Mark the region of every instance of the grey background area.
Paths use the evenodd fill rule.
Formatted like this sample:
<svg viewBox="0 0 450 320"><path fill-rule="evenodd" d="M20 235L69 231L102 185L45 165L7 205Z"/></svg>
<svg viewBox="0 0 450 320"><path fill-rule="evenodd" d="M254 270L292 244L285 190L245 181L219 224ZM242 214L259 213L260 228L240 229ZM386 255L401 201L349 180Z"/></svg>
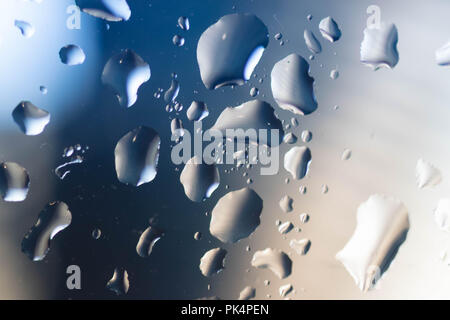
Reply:
<svg viewBox="0 0 450 320"><path fill-rule="evenodd" d="M22 203L0 203L0 298L109 299L193 299L208 296L234 300L246 285L255 286L258 299L279 298L278 287L290 282L296 290L288 296L294 299L348 299L449 298L450 270L440 259L440 253L450 245L448 237L434 223L432 213L438 199L449 195L450 153L449 69L435 65L434 51L448 40L450 2L446 1L292 1L128 0L133 14L128 22L111 23L108 31L104 21L82 14L80 31L66 29L67 9L73 0L45 0L40 5L26 1L7 0L0 3L0 123L0 161L17 161L30 172L31 186L28 198ZM293 116L277 107L270 91L270 72L274 63L291 53L309 56L302 37L305 28L313 30L324 49L311 63L311 74L315 79L315 92L319 107L313 114L298 118L300 125L292 131L298 135L306 128L314 132L310 146L313 158L308 176L300 181L283 182L290 175L281 167L278 175L261 177L257 168L248 170L255 190L264 200L261 224L254 234L234 245L223 245L208 233L210 213L218 199L226 193L225 184L233 191L246 186L243 170L227 175L221 167L221 185L209 200L196 204L188 200L179 181L180 168L170 162L170 119L175 115L166 113L164 100L153 97L158 88L168 89L172 72L177 73L181 86L179 100L186 108L193 99L206 101L211 112L203 127L210 127L224 107L238 105L251 99L249 92L252 85L259 88L259 98L272 104L283 120ZM376 290L362 294L335 255L345 244L355 228L357 207L375 192L399 197L408 208L411 225L407 238ZM270 35L269 45L254 72L258 76L242 86L209 91L202 85L196 59L196 44L202 32L221 17L234 12L254 13L267 25ZM154 181L136 188L120 184L115 175L113 150L118 139L138 125L147 125L158 131L162 139L158 173ZM111 90L101 85L100 74L109 57L125 48L131 48L150 64L152 78L140 88L138 102L128 110L120 106ZM382 21L395 23L398 29L400 62L393 70L373 71L359 62L359 49L367 19L366 8L372 4L380 5ZM31 262L20 250L21 240L45 204L54 200L66 201L73 215L72 224L52 241L50 252L43 262ZM11 111L22 100L28 100L52 113L51 123L40 136L25 137L12 122ZM267 247L278 248L288 252L294 262L292 276L280 281L268 270L256 270L250 264L253 253ZM62 161L61 155L64 148L78 143L89 146L85 163L77 167L62 181L52 172ZM443 182L433 189L419 190L415 183L415 164L421 156L442 170ZM224 271L211 278L204 278L199 271L199 261L204 252L219 245L228 250ZM140 234L148 225L151 218L166 234L156 245L150 257L143 259L136 254L135 247ZM130 276L130 290L126 296L117 297L104 288L116 265L126 268ZM87 54L86 62L82 66L68 67L59 62L58 49L69 43L79 44ZM318 22L331 15L342 29L342 38L332 45L319 36ZM80 265L83 289L70 291L66 287L66 267L72 264ZM313 244L307 256L299 256L289 248L289 240L309 238ZM14 19L23 19L35 25L36 33L31 39L24 39L14 26ZM281 236L274 224L277 219L291 221L303 231ZM286 214L279 209L278 201L286 194L294 198L294 212ZM190 17L191 29L185 32L176 26L179 15ZM187 39L183 48L174 46L171 39L177 33ZM302 226L298 215L304 211L310 214L310 222ZM352 159L342 162L341 155L345 148L352 149ZM90 234L94 228L102 229L102 237L95 241ZM339 79L331 80L328 73L336 67L340 73ZM304 196L297 191L300 185L307 185L308 191ZM193 128L182 111L181 117L187 129ZM284 45L273 38L277 32L282 32ZM40 84L49 87L47 96L39 92ZM192 238L197 230L204 234L199 242ZM320 193L322 184L330 186L327 194ZM268 287L263 284L266 279L272 281Z"/></svg>

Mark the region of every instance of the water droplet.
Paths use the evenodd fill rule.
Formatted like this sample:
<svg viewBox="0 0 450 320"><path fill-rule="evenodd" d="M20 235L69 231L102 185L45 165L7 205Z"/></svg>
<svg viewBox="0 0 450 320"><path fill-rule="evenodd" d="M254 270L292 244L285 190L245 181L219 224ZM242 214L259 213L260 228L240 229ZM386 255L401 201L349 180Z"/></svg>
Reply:
<svg viewBox="0 0 450 320"><path fill-rule="evenodd" d="M312 20L313 16L310 14L307 15L307 20L310 21Z"/></svg>
<svg viewBox="0 0 450 320"><path fill-rule="evenodd" d="M298 253L296 254L302 255L306 255L309 250L311 245L311 241L308 239L304 239L298 240L292 239L289 244L290 247Z"/></svg>
<svg viewBox="0 0 450 320"><path fill-rule="evenodd" d="M246 286L240 293L238 301L239 300L249 300L255 297L256 293L256 289L250 286Z"/></svg>
<svg viewBox="0 0 450 320"><path fill-rule="evenodd" d="M280 286L279 290L279 294L281 297L285 297L287 295L292 292L293 288L294 287L290 284L288 284Z"/></svg>
<svg viewBox="0 0 450 320"><path fill-rule="evenodd" d="M341 156L341 160L348 160L350 159L352 155L352 151L349 149L345 149L342 154Z"/></svg>
<svg viewBox="0 0 450 320"><path fill-rule="evenodd" d="M211 89L215 89L227 85L241 85L249 80L264 51L268 44L268 30L264 23L254 15L248 14L230 14L223 17L203 32L198 42L197 51L197 58L202 80L206 88Z"/></svg>
<svg viewBox="0 0 450 320"><path fill-rule="evenodd" d="M40 92L44 95L45 95L49 92L48 91L47 87L41 85L39 89L40 89Z"/></svg>
<svg viewBox="0 0 450 320"><path fill-rule="evenodd" d="M288 144L292 144L296 143L297 139L296 135L291 132L290 132L286 134L285 134L283 138L283 142Z"/></svg>
<svg viewBox="0 0 450 320"><path fill-rule="evenodd" d="M202 233L200 232L195 232L194 237L194 239L198 241L199 240L202 238Z"/></svg>
<svg viewBox="0 0 450 320"><path fill-rule="evenodd" d="M253 97L257 96L259 93L259 92L258 88L254 87L252 87L250 91L250 96Z"/></svg>
<svg viewBox="0 0 450 320"><path fill-rule="evenodd" d="M173 118L170 125L171 129L171 134L175 137L180 137L184 136L184 130L183 125L181 119L177 118Z"/></svg>
<svg viewBox="0 0 450 320"><path fill-rule="evenodd" d="M187 110L186 112L187 118L191 121L200 121L207 117L209 115L209 111L206 104L204 102L200 101L193 101L190 106Z"/></svg>
<svg viewBox="0 0 450 320"><path fill-rule="evenodd" d="M95 228L92 232L92 237L96 240L98 240L101 236L101 230L97 228Z"/></svg>
<svg viewBox="0 0 450 320"><path fill-rule="evenodd" d="M392 24L381 23L380 27L368 27L364 29L364 36L360 50L360 61L364 64L372 68L374 71L382 67L390 68L391 69L395 67L399 59L397 48L398 37L396 25Z"/></svg>
<svg viewBox="0 0 450 320"><path fill-rule="evenodd" d="M298 180L304 178L308 172L312 157L311 158L311 153L309 148L302 146L303 147L295 146L290 149L285 155L284 160L284 168L291 174L293 178Z"/></svg>
<svg viewBox="0 0 450 320"><path fill-rule="evenodd" d="M299 215L301 216L299 217L301 222L303 223L307 223L309 220L309 215L307 213L303 213Z"/></svg>
<svg viewBox="0 0 450 320"><path fill-rule="evenodd" d="M309 30L305 29L304 32L304 40L307 47L313 54L319 54L322 50L321 44L320 43L315 36L314 33Z"/></svg>
<svg viewBox="0 0 450 320"><path fill-rule="evenodd" d="M178 19L178 25L181 29L186 30L186 31L190 29L190 23L189 18L188 18L184 16L180 16Z"/></svg>
<svg viewBox="0 0 450 320"><path fill-rule="evenodd" d="M24 201L26 198L28 193L30 180L27 172L25 168L16 163L12 162L4 162L0 164L0 194L3 200L9 202L17 202Z"/></svg>
<svg viewBox="0 0 450 320"><path fill-rule="evenodd" d="M450 232L450 199L446 198L442 199L440 199L435 210L434 211L434 216L436 224L438 225L441 230L448 232Z"/></svg>
<svg viewBox="0 0 450 320"><path fill-rule="evenodd" d="M323 186L322 184L321 190L322 194L324 194L328 193L329 189L328 185L324 184Z"/></svg>
<svg viewBox="0 0 450 320"><path fill-rule="evenodd" d="M317 103L314 96L313 87L314 79L308 75L309 65L304 58L296 54L292 54L277 62L274 66L271 73L271 87L274 98L280 107L285 110L288 110L296 114L304 115L309 114L317 109Z"/></svg>
<svg viewBox="0 0 450 320"><path fill-rule="evenodd" d="M263 206L263 201L256 192L249 188L244 188L239 190L229 192L220 199L218 201L212 212L210 227L210 232L213 236L226 243L234 243L241 239L248 237L257 228L260 223L260 216Z"/></svg>
<svg viewBox="0 0 450 320"><path fill-rule="evenodd" d="M149 65L139 56L134 51L127 49L111 57L105 65L101 77L103 84L108 85L114 89L120 104L126 107L130 107L135 104L139 87L150 79L151 73Z"/></svg>
<svg viewBox="0 0 450 320"><path fill-rule="evenodd" d="M173 44L179 47L183 46L185 44L185 40L184 37L183 37L179 35L174 35L172 39Z"/></svg>
<svg viewBox="0 0 450 320"><path fill-rule="evenodd" d="M76 0L75 2L78 7L84 12L92 16L103 19L108 21L112 21L116 22L124 20L125 21L129 20L131 15L131 11L128 5L126 0Z"/></svg>
<svg viewBox="0 0 450 320"><path fill-rule="evenodd" d="M301 138L304 143L310 142L312 138L312 132L311 132L308 130L303 130L301 134Z"/></svg>
<svg viewBox="0 0 450 320"><path fill-rule="evenodd" d="M31 24L25 21L17 20L15 20L14 24L20 31L22 35L26 38L30 38L35 33L35 29L34 28Z"/></svg>
<svg viewBox="0 0 450 320"><path fill-rule="evenodd" d="M118 179L120 182L134 186L138 186L151 181L156 177L160 144L160 138L157 132L151 128L143 126L141 126L125 134L118 142L115 148L115 167Z"/></svg>
<svg viewBox="0 0 450 320"><path fill-rule="evenodd" d="M83 51L79 46L71 44L70 44L61 48L59 52L60 59L62 63L67 65L70 66L79 65L84 63L86 57Z"/></svg>
<svg viewBox="0 0 450 320"><path fill-rule="evenodd" d="M409 224L408 211L401 201L394 198L381 195L371 195L369 199L358 207L356 228L351 238L340 252L337 253L336 257L345 267L354 280L356 284L363 292L372 289L383 273L387 269L394 258L398 249L405 239L409 228Z"/></svg>
<svg viewBox="0 0 450 320"><path fill-rule="evenodd" d="M279 202L279 205L283 212L287 213L292 211L293 209L292 205L293 203L293 199L290 197L286 195L284 196L283 196Z"/></svg>
<svg viewBox="0 0 450 320"><path fill-rule="evenodd" d="M199 267L201 272L205 277L209 277L222 271L224 267L224 260L227 253L226 249L219 248L215 248L206 252L202 257L200 261L200 265Z"/></svg>
<svg viewBox="0 0 450 320"><path fill-rule="evenodd" d="M288 255L282 251L269 248L264 249L266 250L256 251L254 254L251 263L253 267L266 269L266 268L270 269L273 273L281 279L285 278L291 274L292 266L292 262Z"/></svg>
<svg viewBox="0 0 450 320"><path fill-rule="evenodd" d="M72 216L67 205L63 202L51 202L41 211L35 224L27 233L24 237L21 244L22 252L28 256L32 261L39 261L44 259L50 248L50 240L52 240L57 233L63 230L71 224Z"/></svg>
<svg viewBox="0 0 450 320"><path fill-rule="evenodd" d="M188 198L193 201L200 202L205 198L209 198L218 187L220 182L219 172L215 164L207 164L202 161L201 157L195 156L188 160L180 176L180 181L184 188L185 193Z"/></svg>
<svg viewBox="0 0 450 320"><path fill-rule="evenodd" d="M440 170L430 163L423 160L424 159L419 159L416 166L416 178L417 186L421 189L426 187L430 187L438 185L442 180L442 176Z"/></svg>
<svg viewBox="0 0 450 320"><path fill-rule="evenodd" d="M41 133L50 121L50 113L43 109L37 107L28 101L21 101L16 107L13 111L12 114L13 119L19 127L21 131L27 135L37 135Z"/></svg>
<svg viewBox="0 0 450 320"><path fill-rule="evenodd" d="M172 103L177 97L179 93L180 87L179 83L176 79L172 79L171 84L169 88L165 93L164 95L164 99L166 103Z"/></svg>
<svg viewBox="0 0 450 320"><path fill-rule="evenodd" d="M306 194L307 190L307 187L302 185L299 187L299 193L304 194Z"/></svg>
<svg viewBox="0 0 450 320"><path fill-rule="evenodd" d="M71 172L70 169L73 165L83 163L84 159L84 158L79 155L73 156L70 160L65 162L57 167L56 167L54 171L57 176L62 180ZM73 152L69 153L72 154Z"/></svg>
<svg viewBox="0 0 450 320"><path fill-rule="evenodd" d="M445 66L450 65L450 41L447 42L447 43L435 51L435 59L437 64L441 66Z"/></svg>
<svg viewBox="0 0 450 320"><path fill-rule="evenodd" d="M331 17L327 17L323 19L322 19L319 24L319 29L321 33L324 38L331 42L334 42L340 39L341 35L341 32L336 22Z"/></svg>
<svg viewBox="0 0 450 320"><path fill-rule="evenodd" d="M137 252L139 256L144 258L150 256L151 253L156 242L161 239L161 238L164 234L162 231L157 228L153 226L149 226L141 235L137 244L136 248L136 252Z"/></svg>
<svg viewBox="0 0 450 320"><path fill-rule="evenodd" d="M288 221L285 222L279 225L278 230L281 234L286 234L290 232L293 228L294 227L292 223Z"/></svg>
<svg viewBox="0 0 450 320"><path fill-rule="evenodd" d="M335 69L334 69L332 70L331 70L330 74L330 78L333 80L337 79L339 76L339 71Z"/></svg>
<svg viewBox="0 0 450 320"><path fill-rule="evenodd" d="M117 295L123 295L127 293L129 289L130 283L129 285L128 273L125 269L121 268L115 268L112 278L107 282L106 288L112 291Z"/></svg>

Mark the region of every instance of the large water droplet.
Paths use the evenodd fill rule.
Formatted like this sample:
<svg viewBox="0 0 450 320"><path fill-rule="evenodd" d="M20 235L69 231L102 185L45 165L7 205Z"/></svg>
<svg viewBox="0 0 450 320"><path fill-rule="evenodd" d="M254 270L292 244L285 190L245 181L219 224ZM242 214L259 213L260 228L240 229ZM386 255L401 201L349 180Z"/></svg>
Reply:
<svg viewBox="0 0 450 320"><path fill-rule="evenodd" d="M271 270L275 275L281 279L285 278L291 274L292 266L292 262L288 255L282 251L269 248L264 249L266 250L256 251L254 254L251 263L252 266L258 268L267 268Z"/></svg>
<svg viewBox="0 0 450 320"><path fill-rule="evenodd" d="M440 170L430 163L423 160L424 159L419 159L416 166L416 178L417 186L421 189L426 187L430 187L438 185L441 182L442 178Z"/></svg>
<svg viewBox="0 0 450 320"><path fill-rule="evenodd" d="M13 162L4 162L0 164L0 194L4 201L13 202L19 202L25 200L27 196L29 188L30 179L26 169L22 167L18 164Z"/></svg>
<svg viewBox="0 0 450 320"><path fill-rule="evenodd" d="M17 20L15 20L14 24L20 31L22 35L26 38L30 38L35 32L35 30L33 26L29 23L25 21Z"/></svg>
<svg viewBox="0 0 450 320"><path fill-rule="evenodd" d="M113 274L112 278L107 282L106 288L112 291L117 295L123 295L127 293L129 289L130 283L129 285L128 273L125 269L116 267Z"/></svg>
<svg viewBox="0 0 450 320"><path fill-rule="evenodd" d="M189 159L180 175L180 181L184 188L185 193L188 198L193 201L200 202L205 198L209 198L219 185L220 181L219 172L215 164L207 164L202 161L201 157L197 156Z"/></svg>
<svg viewBox="0 0 450 320"><path fill-rule="evenodd" d="M402 202L394 198L381 195L371 195L369 199L358 207L357 214L357 223L356 228L352 236L343 249L337 253L336 258L343 263L347 270L353 278L356 284L361 290L366 291L372 289L381 276L387 269L394 258L398 249L405 239L409 228L409 222L407 209Z"/></svg>
<svg viewBox="0 0 450 320"><path fill-rule="evenodd" d="M144 257L144 258L150 256L151 253L153 248L156 243L164 234L162 231L155 227L151 226L149 226L141 235L137 244L136 249L137 252L139 256Z"/></svg>
<svg viewBox="0 0 450 320"><path fill-rule="evenodd" d="M207 106L204 102L200 101L193 101L190 106L187 110L186 112L187 118L191 121L200 121L207 117L209 113Z"/></svg>
<svg viewBox="0 0 450 320"><path fill-rule="evenodd" d="M215 248L206 252L201 258L199 267L201 272L205 277L209 277L222 271L224 267L224 260L227 253L226 249L219 248Z"/></svg>
<svg viewBox="0 0 450 320"><path fill-rule="evenodd" d="M263 201L254 190L248 188L244 188L239 190L230 192L228 193L220 199L218 201L211 214L210 232L213 236L226 243L233 243L239 240L247 237L257 228L260 223L260 215L263 208Z"/></svg>
<svg viewBox="0 0 450 320"><path fill-rule="evenodd" d="M84 51L78 46L73 44L69 44L61 48L59 52L59 56L62 63L71 66L83 64L86 58Z"/></svg>
<svg viewBox="0 0 450 320"><path fill-rule="evenodd" d="M231 14L223 17L203 32L198 42L197 51L197 58L202 80L205 86L209 89L213 89L228 85L241 85L249 80L263 53L264 49L268 44L268 30L264 23L254 15L248 14Z"/></svg>
<svg viewBox="0 0 450 320"><path fill-rule="evenodd" d="M282 109L291 111L295 114L305 115L317 110L317 103L314 96L313 87L314 79L309 76L309 65L304 58L296 54L292 54L277 62L274 66L271 73L271 86L273 97Z"/></svg>
<svg viewBox="0 0 450 320"><path fill-rule="evenodd" d="M26 254L32 261L39 261L44 259L50 248L50 242L57 233L63 230L71 224L72 216L67 205L63 202L50 202L39 215L35 224L28 232L22 240L22 252Z"/></svg>
<svg viewBox="0 0 450 320"><path fill-rule="evenodd" d="M137 94L139 87L150 79L151 73L149 65L139 56L133 51L129 49L126 49L110 58L104 67L101 78L103 83L112 87L115 91L120 104L123 106L128 107L132 106L137 101Z"/></svg>
<svg viewBox="0 0 450 320"><path fill-rule="evenodd" d="M317 54L321 52L322 50L321 44L320 43L315 36L310 30L305 29L304 32L304 37L305 43L307 47L313 54Z"/></svg>
<svg viewBox="0 0 450 320"><path fill-rule="evenodd" d="M138 186L151 181L156 177L160 144L160 138L157 132L151 128L143 126L141 126L125 134L118 142L115 149L115 167L118 179L122 183Z"/></svg>
<svg viewBox="0 0 450 320"><path fill-rule="evenodd" d="M392 24L381 23L379 28L374 26L366 27L364 30L364 36L360 50L360 61L374 70L376 70L382 67L390 68L394 68L398 62L399 56L397 49L398 35L396 26Z"/></svg>
<svg viewBox="0 0 450 320"><path fill-rule="evenodd" d="M115 22L124 20L127 21L131 15L131 11L128 5L126 0L76 0L75 2L78 7L84 12L95 17L103 19L109 21L115 21Z"/></svg>
<svg viewBox="0 0 450 320"><path fill-rule="evenodd" d="M306 147L302 146L295 146L290 149L285 155L284 160L284 167L293 177L293 178L298 180L303 178L307 173L312 159L310 149Z"/></svg>
<svg viewBox="0 0 450 320"><path fill-rule="evenodd" d="M341 32L336 22L331 17L327 17L323 19L322 19L319 24L319 29L321 33L324 38L331 42L334 42L338 40L341 36Z"/></svg>
<svg viewBox="0 0 450 320"><path fill-rule="evenodd" d="M39 108L34 105L30 102L26 101L21 101L12 112L12 117L23 133L27 135L37 135L41 133L49 122L50 120L50 113L47 111Z"/></svg>

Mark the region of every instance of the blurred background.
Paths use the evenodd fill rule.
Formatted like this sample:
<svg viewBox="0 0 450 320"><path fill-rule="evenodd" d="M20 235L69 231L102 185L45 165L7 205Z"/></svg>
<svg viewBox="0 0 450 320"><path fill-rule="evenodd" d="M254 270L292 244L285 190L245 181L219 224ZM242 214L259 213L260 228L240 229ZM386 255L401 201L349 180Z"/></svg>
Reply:
<svg viewBox="0 0 450 320"><path fill-rule="evenodd" d="M31 182L27 200L19 203L0 202L0 299L194 299L209 296L235 300L246 285L256 287L256 299L280 299L279 286L289 283L293 285L292 299L449 299L450 269L440 258L442 251L450 248L449 235L440 231L434 221L433 211L440 198L449 196L450 150L447 146L450 136L450 89L450 69L435 64L434 52L448 40L450 1L332 1L256 0L228 1L128 0L132 17L126 22L107 22L82 13L80 29L68 29L66 23L70 15L66 10L74 0L44 0L41 4L23 0L2 0L0 4L0 83L1 90L0 125L0 161L16 161L29 171ZM221 183L210 199L201 203L191 202L185 195L178 178L183 167L173 165L170 159L170 120L176 115L166 112L164 99L153 97L159 88L169 89L172 73L176 73L181 87L177 100L185 106L180 115L186 128L192 132L192 123L187 120L184 112L193 100L204 100L211 113L203 122L204 129L210 127L225 107L238 105L251 99L249 92L253 85L259 89L258 98L270 102L282 119L289 121L292 115L277 106L270 91L270 71L275 63L293 52L307 58L310 54L303 40L303 29L314 31L324 50L310 62L319 109L310 115L298 118L299 126L291 130L298 136L307 128L314 134L310 146L313 158L308 175L304 180L284 182L291 175L282 168L277 176L260 176L258 167L224 174L226 166L220 167ZM376 289L363 294L335 255L345 245L355 229L357 207L375 192L398 197L408 208L411 227L406 240ZM197 41L204 30L224 15L238 12L256 14L269 28L269 44L254 72L257 76L242 86L208 91L201 81L196 56ZM264 201L261 224L251 236L233 245L224 245L209 234L210 211L226 192L247 186L244 171L253 179L252 187ZM162 139L158 174L154 180L137 188L119 183L114 168L114 148L121 136L140 125L147 125L157 130ZM111 56L127 48L132 49L150 65L152 75L149 81L141 86L137 103L129 109L120 106L112 90L101 83L101 73L106 62ZM359 62L359 50L367 20L366 8L373 4L381 7L381 21L396 23L398 31L399 64L392 70L384 69L375 72ZM32 262L19 250L22 239L46 204L55 200L67 202L73 217L71 225L52 240L50 251L44 261ZM11 111L23 99L51 112L52 121L39 136L24 136L12 120ZM253 253L267 247L278 248L288 253L293 261L293 273L287 278L279 281L270 270L254 269L250 264ZM228 251L224 271L210 278L203 277L199 270L200 257L208 250L220 246ZM444 174L442 183L431 189L418 189L415 180L415 167L419 157L431 162ZM63 160L63 149L76 144L88 147L84 163L73 167L67 177L61 181L53 171ZM141 233L151 222L166 232L147 259L139 257L134 249ZM117 267L124 267L129 273L130 289L126 295L118 296L104 287ZM70 67L59 62L58 51L67 44L78 44L86 54L85 64ZM318 28L319 20L332 15L342 31L342 38L333 45L321 37ZM81 290L68 290L66 268L74 264L81 267ZM299 256L289 246L290 239L309 238L313 242L307 255ZM14 24L15 19L28 21L36 29L32 38L24 38ZM291 222L300 229L281 236L275 223L277 219ZM294 199L294 212L284 214L277 203L286 194ZM191 30L183 31L176 25L179 16L189 17ZM185 46L175 46L171 40L177 33L185 38ZM341 160L342 152L348 148L353 152L349 161ZM308 224L300 224L299 213L311 215ZM103 233L98 241L91 236L96 227ZM331 80L331 69L339 70L339 79ZM198 242L192 235L198 231L204 235ZM308 187L306 195L298 192L301 185ZM38 89L43 85L49 89L45 95ZM283 43L273 37L281 32ZM330 191L321 193L325 183ZM282 154L289 148L283 144Z"/></svg>

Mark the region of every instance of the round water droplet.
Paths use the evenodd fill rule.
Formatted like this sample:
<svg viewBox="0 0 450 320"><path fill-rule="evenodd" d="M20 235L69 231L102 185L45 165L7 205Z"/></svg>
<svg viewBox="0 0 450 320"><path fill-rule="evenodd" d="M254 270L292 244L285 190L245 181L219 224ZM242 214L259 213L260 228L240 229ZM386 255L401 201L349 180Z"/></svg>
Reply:
<svg viewBox="0 0 450 320"><path fill-rule="evenodd" d="M69 44L60 49L59 54L61 62L66 65L71 66L83 64L86 58L86 57L83 51L79 46L71 44Z"/></svg>
<svg viewBox="0 0 450 320"><path fill-rule="evenodd" d="M184 45L185 44L185 40L182 36L178 35L174 35L176 36L173 36L172 40L173 44L180 47Z"/></svg>

